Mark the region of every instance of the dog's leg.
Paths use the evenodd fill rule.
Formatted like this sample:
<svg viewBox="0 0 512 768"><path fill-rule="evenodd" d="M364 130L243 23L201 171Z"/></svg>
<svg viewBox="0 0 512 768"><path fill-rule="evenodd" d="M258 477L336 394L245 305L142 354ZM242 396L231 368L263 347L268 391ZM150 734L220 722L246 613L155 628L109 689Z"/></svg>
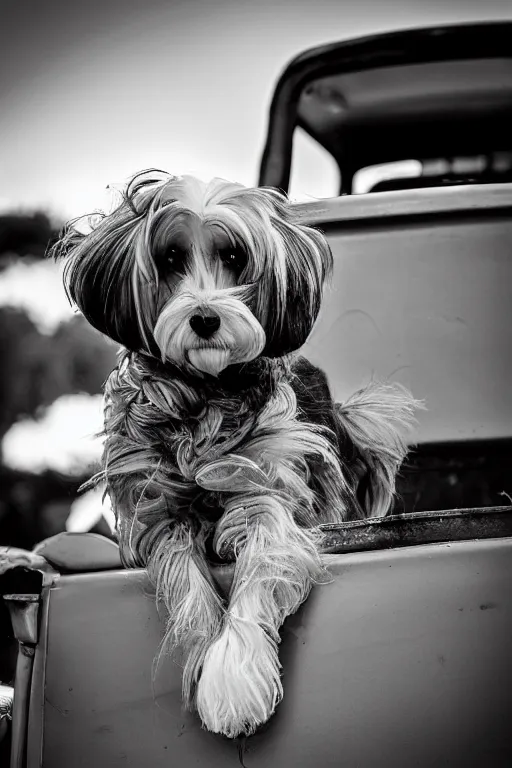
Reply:
<svg viewBox="0 0 512 768"><path fill-rule="evenodd" d="M183 397L190 394L186 388L163 386L159 379L152 379L140 361L135 365L121 366L112 373L106 388L106 434L101 479L106 480L117 522L120 549L123 562L127 567L145 567L156 592L157 601L165 605L168 615L166 632L161 645L160 656L179 647L183 654L183 698L187 706L193 707L196 686L206 649L221 629L224 606L208 568L204 544L209 532L208 525L200 523L190 508L198 490L188 467L191 437L187 443L185 430L181 442L184 467L177 466L167 445L172 445L173 428L159 433L162 424L173 424L179 412L185 408Z"/></svg>
<svg viewBox="0 0 512 768"><path fill-rule="evenodd" d="M315 532L302 529L295 523L291 510L291 501L283 494L275 493L231 498L218 526L215 546L220 553L227 547L233 547L236 555L235 573L222 630L207 651L197 691L197 708L204 725L210 730L230 737L253 733L259 725L267 721L283 696L278 655L279 630L286 617L294 612L307 597L313 583L324 575L317 549L318 537Z"/></svg>
<svg viewBox="0 0 512 768"><path fill-rule="evenodd" d="M155 521L135 536L132 544L139 558L144 562L149 577L156 590L156 600L164 604L168 615L165 635L162 642L159 658L162 654L174 651L179 647L183 653L183 699L187 707L193 708L196 687L205 654L209 646L221 629L224 605L215 585L207 564L204 547L204 533L193 530L189 520L173 521L164 516L160 522Z"/></svg>

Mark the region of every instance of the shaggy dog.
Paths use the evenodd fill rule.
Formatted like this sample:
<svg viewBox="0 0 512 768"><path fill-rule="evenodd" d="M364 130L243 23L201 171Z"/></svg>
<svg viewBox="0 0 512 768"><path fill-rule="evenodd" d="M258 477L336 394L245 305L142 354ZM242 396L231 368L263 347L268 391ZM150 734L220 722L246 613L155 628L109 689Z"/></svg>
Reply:
<svg viewBox="0 0 512 768"><path fill-rule="evenodd" d="M406 452L403 433L413 420L416 401L398 385L371 385L340 405L333 402L325 375L297 353L313 328L333 262L329 247L322 233L301 223L296 209L281 192L265 188L252 189L217 179L205 184L192 177L176 178L162 172L148 170L134 177L124 190L119 206L109 215L98 215L85 233L74 222L65 229L52 254L64 260L67 293L93 327L122 345L123 353L105 388L105 444L102 474L115 509L122 560L128 567L145 567L168 614L165 648L181 648L184 654L183 695L186 705L196 708L206 729L231 737L251 733L270 717L283 695L278 654L279 628L307 597L313 584L326 580L320 554L322 524L387 514L394 494L396 472ZM218 591L208 563L234 561L234 578L227 601Z"/></svg>

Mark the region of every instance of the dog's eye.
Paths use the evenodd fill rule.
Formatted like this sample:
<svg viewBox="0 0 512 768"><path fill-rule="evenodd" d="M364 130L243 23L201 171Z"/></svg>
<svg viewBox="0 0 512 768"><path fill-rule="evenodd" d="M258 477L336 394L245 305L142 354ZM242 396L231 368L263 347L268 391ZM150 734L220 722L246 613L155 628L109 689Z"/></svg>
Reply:
<svg viewBox="0 0 512 768"><path fill-rule="evenodd" d="M185 257L184 251L180 248L176 247L172 247L167 250L165 256L166 261L172 265L174 265L179 262L183 261Z"/></svg>
<svg viewBox="0 0 512 768"><path fill-rule="evenodd" d="M219 251L219 258L221 259L222 263L239 275L244 269L247 263L247 258L245 253L240 248L235 246Z"/></svg>
<svg viewBox="0 0 512 768"><path fill-rule="evenodd" d="M186 252L178 246L172 246L167 248L159 254L157 260L160 269L164 271L173 270L173 271L178 270L182 267L186 259Z"/></svg>

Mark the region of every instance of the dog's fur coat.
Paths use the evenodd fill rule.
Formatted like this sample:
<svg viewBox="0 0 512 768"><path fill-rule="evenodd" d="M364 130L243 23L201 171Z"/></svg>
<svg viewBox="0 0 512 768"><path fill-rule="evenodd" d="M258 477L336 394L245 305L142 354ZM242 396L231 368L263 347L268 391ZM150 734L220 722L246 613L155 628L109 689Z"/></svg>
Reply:
<svg viewBox="0 0 512 768"><path fill-rule="evenodd" d="M70 296L93 326L123 345L125 352L106 384L104 467L99 479L106 479L117 520L120 548L126 566L144 566L168 612L165 648L181 647L184 653L183 694L186 705L195 706L206 728L232 737L251 733L270 716L283 695L278 654L279 632L282 622L304 602L313 584L325 579L320 554L321 524L386 514L394 494L396 472L406 452L404 437L417 403L398 385L371 385L340 406L333 402L324 373L294 354L306 341L319 311L323 288L332 268L332 255L322 234L301 224L285 197L274 190L246 188L216 179L207 186L189 177L180 179L149 171L132 179L118 208L83 235L73 225L64 232L53 253L66 259L66 284ZM218 593L208 562L234 560L234 579L227 602Z"/></svg>

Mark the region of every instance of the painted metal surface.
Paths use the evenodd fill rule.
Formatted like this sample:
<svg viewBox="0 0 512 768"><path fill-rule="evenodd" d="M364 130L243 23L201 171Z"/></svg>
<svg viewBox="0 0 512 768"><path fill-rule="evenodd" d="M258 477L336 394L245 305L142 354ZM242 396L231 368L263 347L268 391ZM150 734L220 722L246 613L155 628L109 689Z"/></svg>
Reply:
<svg viewBox="0 0 512 768"><path fill-rule="evenodd" d="M316 589L302 609L285 623L281 653L286 697L268 726L245 743L243 759L246 766L400 768L510 766L512 762L509 722L512 700L512 656L509 649L512 624L512 538L420 546L376 552L351 553L332 557L333 583ZM239 745L201 730L197 717L181 709L179 664L164 658L152 680L152 665L163 630L142 570L65 576L46 592L41 633L34 668L27 768L74 768L89 766L171 766L239 766Z"/></svg>
<svg viewBox="0 0 512 768"><path fill-rule="evenodd" d="M335 257L335 271L331 289L326 295L318 323L304 349L304 354L326 371L336 399L343 399L371 378L397 380L410 388L416 397L425 399L428 411L422 413L415 437L419 443L506 438L512 437L512 400L508 383L512 377L512 304L509 299L509 287L512 283L512 186L505 184L503 192L474 190L464 192L465 208L457 194L440 195L437 208L434 199L438 192L415 196L417 212L410 211L411 194L398 194L384 205L367 200L359 202L365 214L361 219L355 215L357 198L349 200L344 218L344 200L323 201L312 220L327 233ZM500 202L493 206L492 195Z"/></svg>
<svg viewBox="0 0 512 768"><path fill-rule="evenodd" d="M434 218L435 225L442 219L448 217L480 217L488 215L510 217L512 213L512 184L486 184L386 192L386 194L369 194L353 196L343 196L296 204L296 208L305 224L322 227L332 225L346 229L363 220L367 226L380 221L384 226L413 217L413 220Z"/></svg>

